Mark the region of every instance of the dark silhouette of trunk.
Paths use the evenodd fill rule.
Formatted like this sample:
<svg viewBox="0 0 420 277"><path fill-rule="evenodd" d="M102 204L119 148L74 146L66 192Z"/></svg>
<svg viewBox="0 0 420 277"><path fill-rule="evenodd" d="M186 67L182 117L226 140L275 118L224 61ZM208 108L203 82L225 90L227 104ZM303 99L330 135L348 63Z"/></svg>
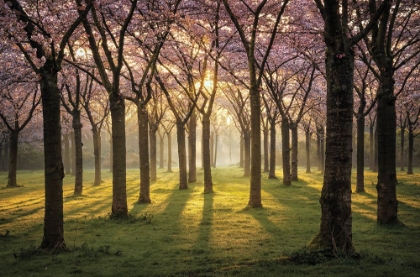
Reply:
<svg viewBox="0 0 420 277"><path fill-rule="evenodd" d="M246 177L250 176L251 172L251 135L249 131L246 131L244 134L244 176Z"/></svg>
<svg viewBox="0 0 420 277"><path fill-rule="evenodd" d="M148 113L146 105L139 101L137 104L138 125L139 143L140 177L140 190L139 194L138 203L151 203L150 194L150 177L149 154L149 124Z"/></svg>
<svg viewBox="0 0 420 277"><path fill-rule="evenodd" d="M154 124L152 125L149 121L150 127L149 133L150 139L150 180L153 182L157 180L157 137L156 135L158 127Z"/></svg>
<svg viewBox="0 0 420 277"><path fill-rule="evenodd" d="M325 156L324 157L325 150L324 145L325 145L324 141L325 141L324 131L324 127L321 125L317 125L316 130L317 128L317 156L318 172L319 170L322 174L324 172Z"/></svg>
<svg viewBox="0 0 420 277"><path fill-rule="evenodd" d="M265 125L264 123L263 132L263 154L264 152L263 158L264 156L263 172L269 172L269 144L268 140L269 136L269 132L268 121Z"/></svg>
<svg viewBox="0 0 420 277"><path fill-rule="evenodd" d="M374 153L373 166L373 172L378 172L378 137L377 124L375 125L374 136Z"/></svg>
<svg viewBox="0 0 420 277"><path fill-rule="evenodd" d="M290 157L290 145L289 122L287 118L288 117L282 116L281 126L282 148L282 156L283 178L283 185L288 186L292 185L291 184L291 178Z"/></svg>
<svg viewBox="0 0 420 277"><path fill-rule="evenodd" d="M357 149L357 132L357 128L353 128L352 139L352 149ZM356 151L352 151L352 167L355 168L356 168L357 162L357 150Z"/></svg>
<svg viewBox="0 0 420 277"><path fill-rule="evenodd" d="M210 159L211 167L214 167L214 147L215 149L214 144L214 132L211 132L210 130L210 141L209 139L210 147Z"/></svg>
<svg viewBox="0 0 420 277"><path fill-rule="evenodd" d="M277 179L275 172L276 166L276 122L275 120L271 120L270 123L270 160L269 173L268 178L271 179Z"/></svg>
<svg viewBox="0 0 420 277"><path fill-rule="evenodd" d="M75 168L75 180L74 195L81 195L83 191L83 156L82 149L83 145L82 140L82 130L81 115L80 110L73 110L72 114L73 120L72 125L74 132L74 138Z"/></svg>
<svg viewBox="0 0 420 277"><path fill-rule="evenodd" d="M1 141L0 139L0 171L3 171L4 169L4 157L3 153L4 137Z"/></svg>
<svg viewBox="0 0 420 277"><path fill-rule="evenodd" d="M190 117L188 127L189 132L188 141L188 162L189 166L188 173L188 182L191 183L195 183L197 180L196 158L196 145L197 115L195 111L193 111Z"/></svg>
<svg viewBox="0 0 420 277"><path fill-rule="evenodd" d="M167 152L168 156L167 162L168 160L167 172L172 172L172 147L171 138L171 134L169 131L167 134L168 154Z"/></svg>
<svg viewBox="0 0 420 277"><path fill-rule="evenodd" d="M374 153L374 147L375 149L374 143L375 139L374 138L374 123L371 123L369 126L369 158L370 170L373 170L374 166L374 162L375 158Z"/></svg>
<svg viewBox="0 0 420 277"><path fill-rule="evenodd" d="M165 135L164 131L162 134L159 132L158 132L159 136L159 168L162 169L164 168L164 133Z"/></svg>
<svg viewBox="0 0 420 277"><path fill-rule="evenodd" d="M356 192L358 193L365 192L364 185L364 153L365 145L364 136L365 118L363 114L363 110L364 108L362 104L361 104L359 108L359 111L356 119L357 127L356 125L357 131L357 171Z"/></svg>
<svg viewBox="0 0 420 277"><path fill-rule="evenodd" d="M209 114L205 114L203 115L202 126L202 132L203 154L202 152L203 157L204 183L204 193L212 193L213 191L213 186L211 170L211 163L210 156L211 158L210 151L211 153L210 142L210 135L211 131L210 130L210 126L211 122L210 121Z"/></svg>
<svg viewBox="0 0 420 277"><path fill-rule="evenodd" d="M112 134L109 140L109 150L110 148L109 157L109 171L112 172L113 170L113 147Z"/></svg>
<svg viewBox="0 0 420 277"><path fill-rule="evenodd" d="M291 130L292 151L291 160L291 181L298 181L298 133L297 124L291 124L290 128Z"/></svg>
<svg viewBox="0 0 420 277"><path fill-rule="evenodd" d="M59 249L65 247L63 220L63 187L64 169L61 152L61 145L60 104L60 91L57 85L57 70L55 69L54 62L48 59L46 63L40 70L41 77L40 82L43 111L44 129L43 127L44 147L44 156L45 168L44 172L45 178L45 199L44 222L44 232L41 244L41 249Z"/></svg>
<svg viewBox="0 0 420 277"><path fill-rule="evenodd" d="M214 132L214 149L213 162L213 166L215 169L217 165L217 161L218 145L218 132L216 132L218 131Z"/></svg>
<svg viewBox="0 0 420 277"><path fill-rule="evenodd" d="M181 190L188 189L187 174L187 155L186 150L185 129L185 124L181 121L177 121L176 125L177 129L178 154L179 160L179 189Z"/></svg>
<svg viewBox="0 0 420 277"><path fill-rule="evenodd" d="M404 171L406 169L404 168L405 162L405 127L401 126L400 129L400 171Z"/></svg>
<svg viewBox="0 0 420 277"><path fill-rule="evenodd" d="M76 176L76 146L74 129L73 127L73 132L72 130L70 134L71 142L71 174L72 176Z"/></svg>
<svg viewBox="0 0 420 277"><path fill-rule="evenodd" d="M64 135L63 139L64 141L64 158L65 172L66 174L70 174L71 172L71 167L70 150L70 139L69 134L67 131Z"/></svg>
<svg viewBox="0 0 420 277"><path fill-rule="evenodd" d="M306 158L306 173L311 173L311 135L310 126L306 126L305 129L305 140Z"/></svg>
<svg viewBox="0 0 420 277"><path fill-rule="evenodd" d="M245 150L244 143L245 145L244 140L244 134L242 133L240 137L240 157L239 166L240 168L244 168L244 154Z"/></svg>
<svg viewBox="0 0 420 277"><path fill-rule="evenodd" d="M92 126L93 143L94 153L94 163L95 173L94 182L94 186L99 186L102 181L101 178L101 147L101 134L95 126Z"/></svg>
<svg viewBox="0 0 420 277"><path fill-rule="evenodd" d="M413 159L414 141L414 137L413 126L409 126L412 124L409 124L408 129L408 159L407 170L407 174L413 174Z"/></svg>
<svg viewBox="0 0 420 277"><path fill-rule="evenodd" d="M15 130L11 130L9 134L9 157L8 176L8 180L7 187L16 187L18 186L17 181L17 163L18 147L18 143L19 131Z"/></svg>

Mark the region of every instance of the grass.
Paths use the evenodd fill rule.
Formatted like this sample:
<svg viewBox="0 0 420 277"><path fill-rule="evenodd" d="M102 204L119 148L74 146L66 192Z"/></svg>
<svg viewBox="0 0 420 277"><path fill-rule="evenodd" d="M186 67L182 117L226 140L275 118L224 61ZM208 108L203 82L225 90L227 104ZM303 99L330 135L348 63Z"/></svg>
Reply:
<svg viewBox="0 0 420 277"><path fill-rule="evenodd" d="M300 172L300 180L289 187L284 187L279 180L269 180L263 176L262 195L264 209L250 209L246 207L249 194L249 182L236 167L213 169L214 194L203 194L203 183L189 184L189 190L178 191L178 173L158 172L158 181L151 185L151 196L153 203L148 205L136 204L139 191L138 170L127 171L127 188L130 219L125 221L108 219L111 206L111 175L105 172L101 186L93 187L93 171L86 171L83 196L72 197L74 178L68 175L64 180L65 240L69 250L58 254L45 253L38 249L43 235L43 172L18 171L19 188L5 188L8 174L0 172L0 260L1 276L236 276L418 276L420 269L420 172L416 171L414 175L400 174L398 188L399 218L406 226L390 228L376 225L376 174L366 171L366 193L353 194L353 241L356 249L363 257L358 260L341 258L320 263L314 260L292 262L287 258L303 252L305 246L319 229L320 215L319 197L322 184L322 176L319 172L310 174Z"/></svg>

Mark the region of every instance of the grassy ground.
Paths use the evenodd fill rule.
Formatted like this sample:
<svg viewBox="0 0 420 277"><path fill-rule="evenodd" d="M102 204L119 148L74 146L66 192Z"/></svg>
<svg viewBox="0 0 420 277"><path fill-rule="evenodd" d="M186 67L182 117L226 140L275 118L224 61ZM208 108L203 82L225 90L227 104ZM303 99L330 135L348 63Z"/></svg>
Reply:
<svg viewBox="0 0 420 277"><path fill-rule="evenodd" d="M314 260L291 262L286 259L298 251L302 252L304 247L316 233L319 227L320 209L318 201L322 184L322 175L318 173L307 174L300 171L301 181L293 183L291 187L283 187L278 180L269 180L263 177L262 191L263 209L247 209L249 182L238 168L228 167L213 170L215 194L203 194L203 183L190 184L187 191L179 191L177 186L178 174L159 171L158 180L151 187L152 205L136 205L139 190L138 171L129 169L127 179L128 202L132 219L125 221L112 220L108 218L111 202L111 174L104 173L102 186L93 187L93 171L86 171L83 197L72 197L74 177L66 177L64 186L65 236L68 251L58 254L43 253L36 248L41 242L43 230L43 172L18 172L18 182L24 186L17 188L5 188L7 173L0 173L0 276L239 276L420 276L420 171L411 176L401 172L398 185L399 217L406 227L387 228L376 225L376 174L366 171L366 193L353 194L353 241L362 258L358 260L342 258L319 263Z"/></svg>

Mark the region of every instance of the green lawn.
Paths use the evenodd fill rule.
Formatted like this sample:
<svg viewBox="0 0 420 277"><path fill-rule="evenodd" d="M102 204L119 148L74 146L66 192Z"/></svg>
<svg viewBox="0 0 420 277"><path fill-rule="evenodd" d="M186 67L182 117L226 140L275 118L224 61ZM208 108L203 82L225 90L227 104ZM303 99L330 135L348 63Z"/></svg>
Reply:
<svg viewBox="0 0 420 277"><path fill-rule="evenodd" d="M203 183L189 184L189 189L185 191L177 190L178 174L158 171L158 181L151 185L152 204L144 205L136 204L139 191L139 170L128 170L127 175L127 186L130 221L112 220L108 218L111 207L111 174L104 171L102 186L93 187L93 171L85 171L83 197L72 197L74 177L65 177L64 192L65 236L68 251L58 254L44 253L37 249L43 235L43 172L18 171L19 188L5 188L8 173L0 172L0 276L222 276L420 276L420 171L410 176L400 172L398 185L399 217L406 227L387 228L376 224L376 174L366 171L366 193L353 195L353 241L356 249L363 257L358 260L342 258L315 264L292 262L285 258L303 251L304 247L318 231L320 219L320 207L318 201L322 184L322 176L319 172L310 174L300 172L301 181L293 183L292 187L284 187L279 180L268 180L263 173L262 193L263 209L248 209L249 181L242 176L242 170L235 167L213 169L213 174L215 194L203 194Z"/></svg>

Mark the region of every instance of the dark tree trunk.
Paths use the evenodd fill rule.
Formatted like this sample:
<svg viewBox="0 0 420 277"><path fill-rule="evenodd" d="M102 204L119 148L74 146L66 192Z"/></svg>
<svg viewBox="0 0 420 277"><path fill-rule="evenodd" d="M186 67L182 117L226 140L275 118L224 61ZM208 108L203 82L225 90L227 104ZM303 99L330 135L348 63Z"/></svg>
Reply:
<svg viewBox="0 0 420 277"><path fill-rule="evenodd" d="M99 186L102 181L101 178L101 135L99 130L95 127L94 126L92 130L93 138L94 158L94 167L95 173L94 182L94 186Z"/></svg>
<svg viewBox="0 0 420 277"><path fill-rule="evenodd" d="M244 176L246 177L250 176L251 172L251 167L250 169L251 163L251 136L249 131L246 131L244 134Z"/></svg>
<svg viewBox="0 0 420 277"><path fill-rule="evenodd" d="M74 132L74 145L75 151L74 149L75 157L75 180L74 195L81 195L83 191L83 154L82 147L83 149L82 138L82 127L80 110L74 110L72 115L73 119L72 125Z"/></svg>
<svg viewBox="0 0 420 277"><path fill-rule="evenodd" d="M63 188L64 168L62 160L60 113L61 104L60 99L60 91L57 85L57 73L52 64L53 62L49 60L41 69L41 75L40 82L43 112L43 125L44 149L45 199L44 222L44 232L41 244L41 249L59 249L65 247L63 220Z"/></svg>
<svg viewBox="0 0 420 277"><path fill-rule="evenodd" d="M244 168L244 154L245 150L244 143L245 145L244 138L244 134L241 134L240 139L240 157L239 166L240 168Z"/></svg>
<svg viewBox="0 0 420 277"><path fill-rule="evenodd" d="M109 157L109 162L110 172L113 172L113 146L112 135L111 138L109 140L109 146L110 150Z"/></svg>
<svg viewBox="0 0 420 277"><path fill-rule="evenodd" d="M401 146L400 153L400 171L404 171L406 169L404 168L405 162L405 143L405 130L404 126L401 126L400 131L401 131L400 134L400 148Z"/></svg>
<svg viewBox="0 0 420 277"><path fill-rule="evenodd" d="M324 128L322 125L318 125L317 128L317 146L318 166L318 172L319 170L322 174L324 172L325 158L325 147L324 149L325 141Z"/></svg>
<svg viewBox="0 0 420 277"><path fill-rule="evenodd" d="M357 127L356 125L357 131L357 173L356 192L358 193L365 192L364 183L364 147L365 149L364 132L365 118L363 114L363 110L362 108L360 113L360 109L359 107L359 112L357 116Z"/></svg>
<svg viewBox="0 0 420 277"><path fill-rule="evenodd" d="M169 131L167 134L168 153L167 154L167 172L172 172L172 149L171 138L171 134Z"/></svg>
<svg viewBox="0 0 420 277"><path fill-rule="evenodd" d="M306 159L306 173L311 173L311 134L309 126L305 129L305 137Z"/></svg>
<svg viewBox="0 0 420 277"><path fill-rule="evenodd" d="M74 131L71 131L70 135L71 141L71 175L74 176L76 175L76 147L75 136Z"/></svg>
<svg viewBox="0 0 420 277"><path fill-rule="evenodd" d="M161 136L159 132L159 168L162 169L164 168L164 132Z"/></svg>
<svg viewBox="0 0 420 277"><path fill-rule="evenodd" d="M321 217L320 230L310 243L312 250L321 248L331 251L335 256L339 253L351 254L355 252L352 240L351 181L352 159L353 102L353 89L354 55L351 42L346 35L347 30L343 30L341 8L338 1L328 1L325 5L325 27L326 59L327 102L326 142L324 180L320 200L322 216Z"/></svg>
<svg viewBox="0 0 420 277"><path fill-rule="evenodd" d="M189 125L188 148L188 160L189 166L188 177L188 181L189 183L193 183L197 181L196 157L196 143L197 121L197 115L195 111L193 111L190 117L189 121Z"/></svg>
<svg viewBox="0 0 420 277"><path fill-rule="evenodd" d="M352 140L352 149L357 149L357 128L355 128L353 129ZM352 167L355 168L356 168L357 162L357 151L352 151Z"/></svg>
<svg viewBox="0 0 420 277"><path fill-rule="evenodd" d="M0 141L0 171L3 171L4 169L4 162L3 147L3 143L4 145L3 141Z"/></svg>
<svg viewBox="0 0 420 277"><path fill-rule="evenodd" d="M203 116L202 125L203 130L202 131L202 138L203 148L202 146L203 151L202 156L203 154L203 160L204 180L204 193L212 193L213 191L212 175L211 171L210 148L210 123L211 125L210 119L208 115L204 114Z"/></svg>
<svg viewBox="0 0 420 277"><path fill-rule="evenodd" d="M282 149L282 156L283 178L283 185L288 186L292 185L291 184L291 178L290 157L290 136L289 131L290 133L289 122L286 116L282 117L281 125Z"/></svg>
<svg viewBox="0 0 420 277"><path fill-rule="evenodd" d="M268 125L266 126L264 126L263 133L263 139L264 159L263 172L269 172L269 144L268 140L269 136L269 130Z"/></svg>
<svg viewBox="0 0 420 277"><path fill-rule="evenodd" d="M70 141L69 133L65 133L64 136L64 158L65 172L66 174L70 174L71 172L71 167L70 150Z"/></svg>
<svg viewBox="0 0 420 277"><path fill-rule="evenodd" d="M378 202L377 220L379 224L393 225L400 223L398 219L398 203L396 193L397 178L396 173L396 117L394 89L393 70L392 60L382 60L377 64L381 69L380 84L380 88L378 92L377 121L378 143L378 182L376 187L378 194Z"/></svg>
<svg viewBox="0 0 420 277"><path fill-rule="evenodd" d="M147 108L145 104L138 102L137 105L138 124L139 144L139 151L140 173L140 190L139 194L138 203L151 203L150 194L150 177L149 154L149 124Z"/></svg>
<svg viewBox="0 0 420 277"><path fill-rule="evenodd" d="M18 147L18 143L19 131L14 130L10 132L9 141L9 157L8 176L8 180L7 187L17 187L17 163Z"/></svg>
<svg viewBox="0 0 420 277"><path fill-rule="evenodd" d="M297 124L293 124L289 127L291 128L292 140L292 146L291 165L291 181L298 181L298 133Z"/></svg>
<svg viewBox="0 0 420 277"><path fill-rule="evenodd" d="M374 133L374 153L373 168L373 172L378 172L378 128L376 123Z"/></svg>
<svg viewBox="0 0 420 277"><path fill-rule="evenodd" d="M269 173L268 178L271 179L277 179L275 172L276 166L276 122L277 121L273 120L271 121L270 122L270 160Z"/></svg>
<svg viewBox="0 0 420 277"><path fill-rule="evenodd" d="M215 169L217 165L217 161L218 145L218 134L216 131L214 134L214 149L213 162L213 166Z"/></svg>
<svg viewBox="0 0 420 277"><path fill-rule="evenodd" d="M211 166L214 167L214 162L213 164L214 160L214 132L211 132L210 130L210 141L209 139L210 147L210 158Z"/></svg>
<svg viewBox="0 0 420 277"><path fill-rule="evenodd" d="M407 174L413 174L413 160L414 142L414 130L413 132L414 127L409 123L408 130L408 159L407 170ZM10 172L10 169L9 170Z"/></svg>
<svg viewBox="0 0 420 277"><path fill-rule="evenodd" d="M179 188L181 190L188 189L187 174L187 158L186 149L185 132L185 128L183 123L178 121L176 125L177 129L177 138L178 146L179 168L179 181L180 179Z"/></svg>
<svg viewBox="0 0 420 277"><path fill-rule="evenodd" d="M156 135L158 126L154 126L150 128L150 179L153 183L154 182L157 180L157 137Z"/></svg>
<svg viewBox="0 0 420 277"><path fill-rule="evenodd" d="M369 127L369 135L370 151L369 160L370 166L370 170L373 170L374 168L374 162L375 158L374 151L375 146L374 143L375 139L374 138L374 124L371 124Z"/></svg>
<svg viewBox="0 0 420 277"><path fill-rule="evenodd" d="M110 95L110 107L112 122L112 158L113 178L112 182L113 186L113 194L111 216L114 217L127 217L128 213L126 189L126 148L125 125L125 106L124 99L121 94L115 92Z"/></svg>

